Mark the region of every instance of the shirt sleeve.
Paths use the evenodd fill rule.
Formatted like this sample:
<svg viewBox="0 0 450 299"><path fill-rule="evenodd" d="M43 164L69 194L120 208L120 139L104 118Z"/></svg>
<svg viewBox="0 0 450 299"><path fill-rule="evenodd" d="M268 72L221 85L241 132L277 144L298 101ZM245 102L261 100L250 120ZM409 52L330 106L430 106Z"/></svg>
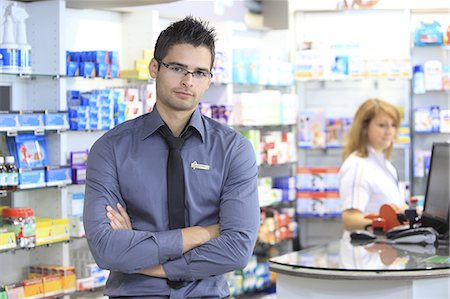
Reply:
<svg viewBox="0 0 450 299"><path fill-rule="evenodd" d="M178 258L182 255L182 238L180 229L161 232L150 232L134 230L113 230L106 215L106 206L109 205L114 208L118 202L126 208L126 202L121 196L114 153L114 147L111 140L105 135L94 144L89 153L87 170L85 200L83 219L87 240L92 254L99 267L125 273L136 273L143 269L164 263L168 260Z"/></svg>
<svg viewBox="0 0 450 299"><path fill-rule="evenodd" d="M257 166L253 149L249 141L244 137L239 135L237 144L228 159L230 164L228 175L225 182L221 198L219 219L221 229L220 236L206 243L187 252L180 258L169 261L163 264L164 269L169 279L176 281L185 281L196 280L244 268L247 264L253 252L260 224L260 213L257 186Z"/></svg>
<svg viewBox="0 0 450 299"><path fill-rule="evenodd" d="M364 212L369 201L370 195L370 189L368 179L368 175L364 161L359 158L350 156L343 164L339 173L339 192L342 203L342 211L349 209L356 209Z"/></svg>

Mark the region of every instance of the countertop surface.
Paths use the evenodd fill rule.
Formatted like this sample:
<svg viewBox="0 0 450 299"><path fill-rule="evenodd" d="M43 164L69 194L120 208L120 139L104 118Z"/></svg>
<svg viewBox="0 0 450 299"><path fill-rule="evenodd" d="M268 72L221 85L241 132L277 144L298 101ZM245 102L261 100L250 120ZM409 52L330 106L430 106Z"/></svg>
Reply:
<svg viewBox="0 0 450 299"><path fill-rule="evenodd" d="M450 256L448 244L436 246L432 245L406 244L390 244L382 242L352 241L344 235L342 239L323 245L290 253L270 259L270 269L275 272L297 276L318 277L332 279L403 279L407 277L412 278L441 277L450 276Z"/></svg>

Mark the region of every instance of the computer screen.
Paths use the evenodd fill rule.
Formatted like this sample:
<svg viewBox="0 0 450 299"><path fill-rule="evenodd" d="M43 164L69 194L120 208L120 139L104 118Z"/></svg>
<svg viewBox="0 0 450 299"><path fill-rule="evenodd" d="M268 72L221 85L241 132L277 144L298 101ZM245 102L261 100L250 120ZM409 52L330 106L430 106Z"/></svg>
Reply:
<svg viewBox="0 0 450 299"><path fill-rule="evenodd" d="M422 225L434 227L439 233L446 233L449 229L449 214L450 192L450 183L449 179L450 165L450 143L441 142L443 143L433 143L432 148L432 152L430 166L426 188L424 208L421 220Z"/></svg>

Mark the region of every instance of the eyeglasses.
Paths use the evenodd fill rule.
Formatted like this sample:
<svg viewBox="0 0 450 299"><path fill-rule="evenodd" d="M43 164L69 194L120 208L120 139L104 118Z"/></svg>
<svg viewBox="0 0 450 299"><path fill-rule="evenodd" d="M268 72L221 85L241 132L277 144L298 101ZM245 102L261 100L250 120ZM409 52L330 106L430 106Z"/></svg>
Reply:
<svg viewBox="0 0 450 299"><path fill-rule="evenodd" d="M192 72L176 64L169 64L165 63L160 60L155 60L159 63L168 69L172 75L180 79L184 77L188 74L191 74L194 80L195 79L201 81L212 78L213 74L209 72L200 70L194 71Z"/></svg>

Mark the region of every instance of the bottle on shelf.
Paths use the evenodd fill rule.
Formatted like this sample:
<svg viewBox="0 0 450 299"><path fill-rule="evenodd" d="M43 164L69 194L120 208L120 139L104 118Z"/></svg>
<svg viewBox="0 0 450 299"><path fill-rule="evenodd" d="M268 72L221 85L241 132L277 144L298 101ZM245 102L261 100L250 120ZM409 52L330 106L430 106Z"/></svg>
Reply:
<svg viewBox="0 0 450 299"><path fill-rule="evenodd" d="M6 167L7 180L7 184L6 189L12 191L17 190L18 186L18 169L15 164L15 161L14 156L6 156L6 160L5 158L6 163L5 167Z"/></svg>
<svg viewBox="0 0 450 299"><path fill-rule="evenodd" d="M12 1L6 8L4 14L4 26L3 39L0 45L0 55L2 59L3 63L0 67L0 72L7 73L18 73L18 46L15 41L14 30L14 24L12 14L12 10L16 3Z"/></svg>
<svg viewBox="0 0 450 299"><path fill-rule="evenodd" d="M22 8L15 6L12 9L12 16L14 21L16 25L16 41L18 48L18 69L19 73L26 74L31 74L31 45L27 41L25 20L29 17L28 13Z"/></svg>
<svg viewBox="0 0 450 299"><path fill-rule="evenodd" d="M6 190L7 186L7 173L6 168L4 163L5 161L3 156L0 156L0 190Z"/></svg>
<svg viewBox="0 0 450 299"><path fill-rule="evenodd" d="M425 81L424 70L422 65L416 65L414 66L413 75L413 92L416 94L423 94L426 92L425 89Z"/></svg>

